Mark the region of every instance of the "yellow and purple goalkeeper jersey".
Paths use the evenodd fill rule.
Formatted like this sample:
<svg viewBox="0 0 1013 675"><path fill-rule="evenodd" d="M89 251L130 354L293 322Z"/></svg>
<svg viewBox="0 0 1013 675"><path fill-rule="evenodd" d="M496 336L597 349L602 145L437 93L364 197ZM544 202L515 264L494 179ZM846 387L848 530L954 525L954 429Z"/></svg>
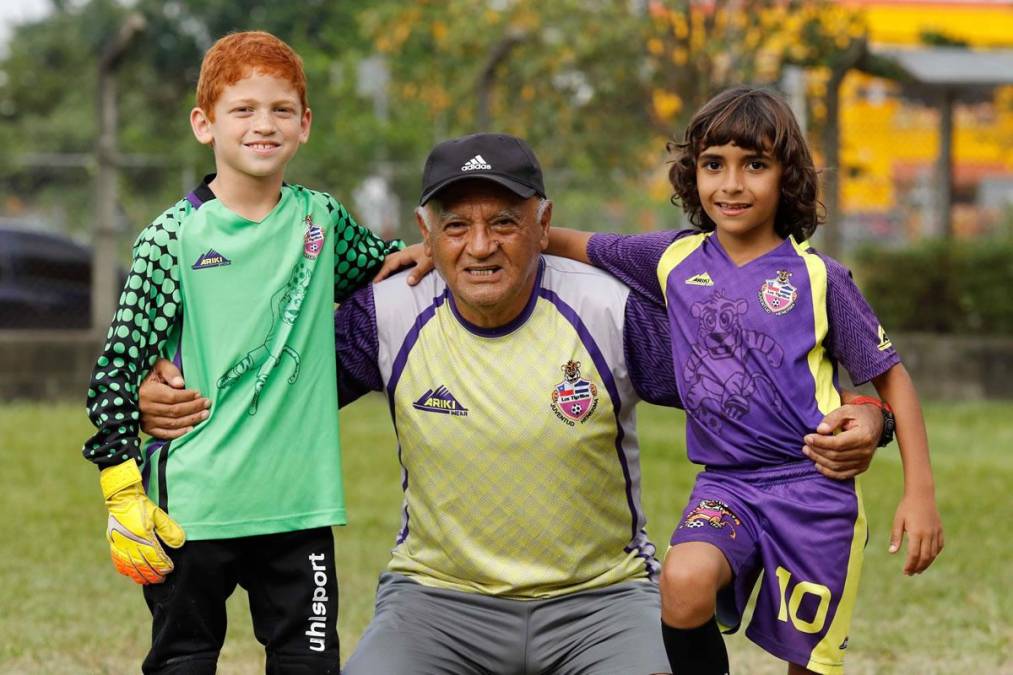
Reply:
<svg viewBox="0 0 1013 675"><path fill-rule="evenodd" d="M638 399L674 406L676 397L671 377L663 307L631 296L627 288L606 274L580 263L544 256L529 303L514 321L496 330L479 329L461 317L441 276L432 273L413 289L400 275L357 294L337 311L336 328L344 404L366 389L383 390L388 396L398 438L404 490L403 519L389 568L427 585L512 598L542 598L654 576L658 569L640 505L640 466L633 411Z"/></svg>
<svg viewBox="0 0 1013 675"><path fill-rule="evenodd" d="M593 262L652 299L664 301L668 309L675 379L687 414L687 449L691 461L711 467L736 468L770 466L803 459L800 438L814 430L825 414L840 406L836 369L839 362L858 385L883 373L900 360L881 326L844 266L789 237L773 251L739 267L725 253L715 235L694 230L630 236L599 234L592 237L587 250Z"/></svg>
<svg viewBox="0 0 1013 675"><path fill-rule="evenodd" d="M230 211L207 187L211 177L142 232L135 245L132 265L106 345L96 365L88 394L88 412L99 431L85 444L84 456L102 467L137 459L150 496L182 525L190 540L215 539L283 532L341 523L345 521L337 424L332 306L366 283L391 247L354 222L343 207L328 195L294 185L283 185L277 206L260 222L253 222ZM209 419L172 443L150 443L143 454L139 451L137 393L138 383L159 356L172 357L183 370L187 384L212 399Z"/></svg>

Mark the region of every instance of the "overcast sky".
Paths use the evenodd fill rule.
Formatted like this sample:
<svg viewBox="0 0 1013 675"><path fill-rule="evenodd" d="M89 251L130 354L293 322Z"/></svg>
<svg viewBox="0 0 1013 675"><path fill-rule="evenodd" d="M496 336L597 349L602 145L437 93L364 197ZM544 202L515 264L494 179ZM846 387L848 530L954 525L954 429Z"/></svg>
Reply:
<svg viewBox="0 0 1013 675"><path fill-rule="evenodd" d="M49 12L51 7L49 0L0 0L0 50L4 49L10 34L15 25L25 20L37 18Z"/></svg>

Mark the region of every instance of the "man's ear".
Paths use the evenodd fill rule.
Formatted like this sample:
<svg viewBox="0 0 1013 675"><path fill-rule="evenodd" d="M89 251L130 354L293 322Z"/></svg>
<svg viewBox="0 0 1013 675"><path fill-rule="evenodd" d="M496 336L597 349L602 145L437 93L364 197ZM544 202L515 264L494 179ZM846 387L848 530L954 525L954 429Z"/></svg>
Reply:
<svg viewBox="0 0 1013 675"><path fill-rule="evenodd" d="M416 209L415 214L420 233L422 237L422 241L426 255L432 257L432 251L430 239L430 231L423 218L422 211L426 206L421 206Z"/></svg>
<svg viewBox="0 0 1013 675"><path fill-rule="evenodd" d="M196 107L191 110L190 117L191 128L198 142L205 145L211 145L213 142L213 135L211 127L211 121L203 109Z"/></svg>
<svg viewBox="0 0 1013 675"><path fill-rule="evenodd" d="M552 214L553 204L550 200L546 200L544 208L538 225L541 229L540 247L543 252L548 248L549 240L549 233Z"/></svg>

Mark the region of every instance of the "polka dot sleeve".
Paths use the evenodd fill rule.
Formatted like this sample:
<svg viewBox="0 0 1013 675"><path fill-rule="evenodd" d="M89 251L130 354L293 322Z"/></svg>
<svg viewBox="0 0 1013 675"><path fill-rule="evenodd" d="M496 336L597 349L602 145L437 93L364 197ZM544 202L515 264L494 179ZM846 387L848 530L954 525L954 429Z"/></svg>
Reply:
<svg viewBox="0 0 1013 675"><path fill-rule="evenodd" d="M334 302L341 303L358 290L368 284L388 254L404 248L405 244L400 240L385 241L373 234L370 230L357 224L345 208L328 195L323 195L327 201L327 207L335 221L334 294Z"/></svg>
<svg viewBox="0 0 1013 675"><path fill-rule="evenodd" d="M141 379L156 361L181 314L179 282L180 278L178 237L180 221L189 208L186 202L181 202L164 213L138 237L133 249L132 264L102 351L94 368L87 396L87 413L98 431L84 444L84 456L104 468L131 459L140 460L138 390Z"/></svg>

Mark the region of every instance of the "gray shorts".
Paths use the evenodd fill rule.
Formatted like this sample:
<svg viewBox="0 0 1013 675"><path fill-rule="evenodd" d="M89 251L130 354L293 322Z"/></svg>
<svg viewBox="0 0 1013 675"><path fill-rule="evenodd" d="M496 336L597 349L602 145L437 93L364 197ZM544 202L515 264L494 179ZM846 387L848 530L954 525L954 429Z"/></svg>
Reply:
<svg viewBox="0 0 1013 675"><path fill-rule="evenodd" d="M383 573L377 591L375 615L342 672L346 675L374 675L381 673L420 675L458 675L475 674L642 675L671 672L662 640L659 591L651 582L630 582L543 600L515 600L424 586L400 574Z"/></svg>

